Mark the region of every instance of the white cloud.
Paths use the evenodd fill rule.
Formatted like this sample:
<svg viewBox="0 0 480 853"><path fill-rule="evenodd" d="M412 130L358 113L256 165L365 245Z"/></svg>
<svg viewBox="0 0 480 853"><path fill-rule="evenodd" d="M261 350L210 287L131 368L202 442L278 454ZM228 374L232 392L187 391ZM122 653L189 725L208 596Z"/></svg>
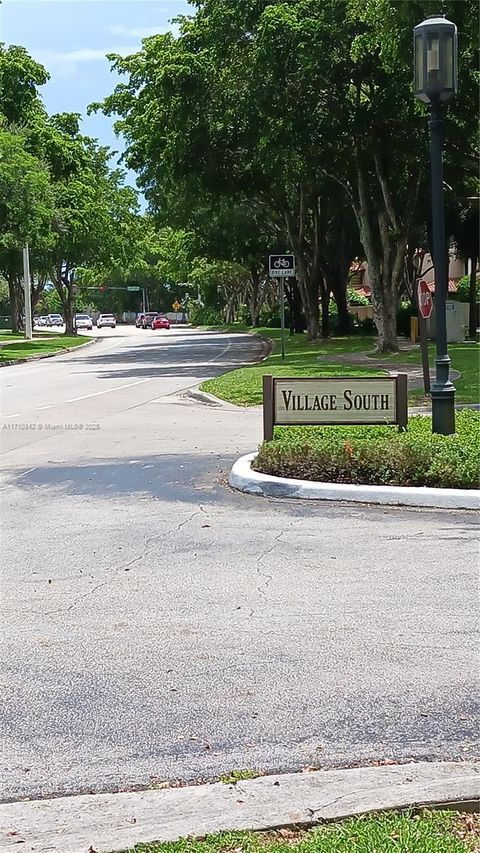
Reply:
<svg viewBox="0 0 480 853"><path fill-rule="evenodd" d="M164 25L145 27L127 27L118 23L117 25L110 25L106 30L110 35L121 36L140 39L150 36L161 34L178 29L175 25Z"/></svg>
<svg viewBox="0 0 480 853"><path fill-rule="evenodd" d="M97 49L93 48L85 48L67 51L60 51L44 49L33 51L35 58L47 67L53 64L57 65L63 63L75 63L73 64L105 60L106 54L115 53L122 55L127 55L132 52L132 45L126 46L125 45L118 47L113 47Z"/></svg>
<svg viewBox="0 0 480 853"><path fill-rule="evenodd" d="M61 51L50 49L31 49L31 53L36 60L43 64L49 73L58 79L69 80L79 76L79 65L84 65L89 63L102 62L108 64L106 57L107 53L119 54L125 56L133 53L137 49L133 46L120 45L98 49L94 48L84 48L71 50Z"/></svg>

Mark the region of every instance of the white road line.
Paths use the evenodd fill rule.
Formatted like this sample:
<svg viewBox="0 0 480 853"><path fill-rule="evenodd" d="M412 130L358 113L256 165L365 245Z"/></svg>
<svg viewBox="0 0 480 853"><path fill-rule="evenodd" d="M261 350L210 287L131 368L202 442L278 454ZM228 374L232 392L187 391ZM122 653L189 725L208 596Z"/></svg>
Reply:
<svg viewBox="0 0 480 853"><path fill-rule="evenodd" d="M187 365L185 364L180 366L198 367L200 368L208 364L214 363L226 353L231 347L231 340L221 351L218 355L206 361L201 364L193 363ZM182 391L195 386L196 385L190 385L177 390L151 400L147 401L149 403L154 403L161 402L170 396L174 396ZM170 367L179 365L167 365L162 366ZM203 380L203 377L199 376L198 378Z"/></svg>
<svg viewBox="0 0 480 853"><path fill-rule="evenodd" d="M40 406L42 407L37 407L36 410L45 410L53 407L53 404L48 404L50 405Z"/></svg>
<svg viewBox="0 0 480 853"><path fill-rule="evenodd" d="M71 399L65 401L66 403L70 403L80 401L89 398L124 389L147 382L152 381L153 377L149 378L140 380L120 386L117 386L113 388L105 389L101 391Z"/></svg>
<svg viewBox="0 0 480 853"><path fill-rule="evenodd" d="M26 475L36 470L36 468L35 467L26 470L17 475L17 479Z"/></svg>
<svg viewBox="0 0 480 853"><path fill-rule="evenodd" d="M5 415L4 417L5 419L10 418L19 417L21 413L15 413L13 414Z"/></svg>

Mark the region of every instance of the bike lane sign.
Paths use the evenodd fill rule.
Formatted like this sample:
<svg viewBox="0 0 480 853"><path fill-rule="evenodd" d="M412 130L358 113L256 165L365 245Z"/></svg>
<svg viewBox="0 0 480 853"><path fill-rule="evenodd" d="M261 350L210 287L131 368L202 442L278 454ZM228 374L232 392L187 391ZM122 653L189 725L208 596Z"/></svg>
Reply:
<svg viewBox="0 0 480 853"><path fill-rule="evenodd" d="M295 274L295 256L291 254L287 254L283 255L269 255L269 276L275 278L284 278L293 277Z"/></svg>

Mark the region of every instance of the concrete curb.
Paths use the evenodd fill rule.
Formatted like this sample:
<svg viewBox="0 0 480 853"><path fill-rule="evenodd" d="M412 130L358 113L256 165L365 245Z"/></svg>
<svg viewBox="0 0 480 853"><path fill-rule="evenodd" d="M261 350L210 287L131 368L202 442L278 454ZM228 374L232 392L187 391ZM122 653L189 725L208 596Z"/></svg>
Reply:
<svg viewBox="0 0 480 853"><path fill-rule="evenodd" d="M447 806L464 810L474 810L480 796L480 766L472 763L421 763L414 764L286 774L262 777L229 785L218 783L207 785L130 793L96 794L35 801L24 801L0 805L0 852L7 853L15 845L22 844L22 850L38 853L83 853L90 851L120 851L142 842L167 841L189 836L198 837L226 830L268 830L291 826L307 828L324 821L336 820L370 812L422 806Z"/></svg>
<svg viewBox="0 0 480 853"><path fill-rule="evenodd" d="M183 396L198 402L218 408L226 408L236 410L241 407L238 407L213 395L203 391L201 391L199 386L195 386L194 388L188 389L184 392Z"/></svg>
<svg viewBox="0 0 480 853"><path fill-rule="evenodd" d="M208 405L225 408L232 410L244 409L245 407L236 405L215 396L207 392L200 390L201 385L188 389L183 396ZM242 332L237 334L243 334L258 338L263 344L263 351L259 358L251 362L247 362L247 364L258 364L267 358L273 347L273 341L257 333L246 333ZM231 368L234 370L239 368Z"/></svg>
<svg viewBox="0 0 480 853"><path fill-rule="evenodd" d="M344 484L317 482L271 476L254 471L250 466L256 455L252 453L238 459L232 467L229 478L229 484L235 489L250 494L279 498L357 502L361 503L449 509L461 509L478 510L480 506L480 490L462 490L450 489Z"/></svg>
<svg viewBox="0 0 480 853"><path fill-rule="evenodd" d="M91 339L80 345L72 347L65 347L53 353L41 354L24 358L0 362L0 368L21 364L53 357L67 353L80 350L88 346L101 342L105 338L97 337Z"/></svg>

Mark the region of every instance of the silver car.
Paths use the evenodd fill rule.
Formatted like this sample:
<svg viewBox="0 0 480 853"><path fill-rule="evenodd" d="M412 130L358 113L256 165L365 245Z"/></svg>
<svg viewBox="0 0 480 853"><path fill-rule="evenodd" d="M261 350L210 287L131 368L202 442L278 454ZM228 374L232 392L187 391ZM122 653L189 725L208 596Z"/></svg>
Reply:
<svg viewBox="0 0 480 853"><path fill-rule="evenodd" d="M93 326L93 322L92 318L88 315L84 314L76 314L75 317L75 326L77 330L83 329L92 330Z"/></svg>
<svg viewBox="0 0 480 853"><path fill-rule="evenodd" d="M111 314L100 314L96 322L97 328L109 327L112 328L116 328L116 321L115 317Z"/></svg>
<svg viewBox="0 0 480 853"><path fill-rule="evenodd" d="M61 326L65 323L61 315L59 314L52 313L47 316L47 326Z"/></svg>

